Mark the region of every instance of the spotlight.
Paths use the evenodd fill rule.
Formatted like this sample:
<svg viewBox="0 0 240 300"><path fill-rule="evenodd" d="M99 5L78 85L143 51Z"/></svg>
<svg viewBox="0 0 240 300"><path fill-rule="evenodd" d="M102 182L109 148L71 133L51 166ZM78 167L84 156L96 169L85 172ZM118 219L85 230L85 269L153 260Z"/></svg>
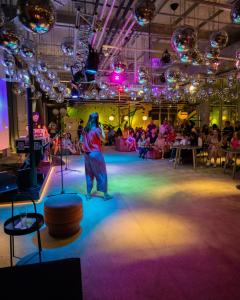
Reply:
<svg viewBox="0 0 240 300"><path fill-rule="evenodd" d="M96 74L98 70L99 60L99 54L96 52L95 52L93 48L89 45L89 51L88 58L86 64L85 71L87 75L94 75Z"/></svg>
<svg viewBox="0 0 240 300"><path fill-rule="evenodd" d="M124 121L128 121L129 117L128 116L124 116Z"/></svg>
<svg viewBox="0 0 240 300"><path fill-rule="evenodd" d="M122 84L124 80L124 78L122 74L117 73L113 72L112 74L111 72L110 80L115 83Z"/></svg>

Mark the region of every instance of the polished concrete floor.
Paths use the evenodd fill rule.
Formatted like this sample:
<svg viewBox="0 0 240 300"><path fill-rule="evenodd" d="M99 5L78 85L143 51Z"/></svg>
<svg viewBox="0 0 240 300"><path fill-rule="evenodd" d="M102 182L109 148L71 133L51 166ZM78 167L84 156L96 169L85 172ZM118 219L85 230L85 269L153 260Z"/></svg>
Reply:
<svg viewBox="0 0 240 300"><path fill-rule="evenodd" d="M108 150L105 154L109 178L109 191L114 197L111 201L104 201L98 194L89 201L84 200L85 184L83 162L82 158L72 157L69 167L81 172L64 172L65 192L78 192L83 197L84 217L81 223L82 233L68 239L59 241L48 236L46 228L42 228L43 256L44 261L71 257L81 257L82 277L84 300L135 300L150 299L173 300L236 300L240 298L240 191L236 189L237 180L233 180L230 175L224 174L221 168L216 169L200 167L195 171L189 166L180 166L175 170L170 162L163 160L140 160L135 153L119 153ZM36 234L16 238L16 255L23 257L15 263L25 263L33 253L37 251ZM0 267L9 266L9 239L3 232L3 223L10 215L10 208L6 206L0 208ZM57 166L53 172L41 203L37 205L39 213L43 213L43 206L46 195L60 191L60 177ZM16 212L21 211L22 207L17 205ZM34 258L29 262L37 260Z"/></svg>

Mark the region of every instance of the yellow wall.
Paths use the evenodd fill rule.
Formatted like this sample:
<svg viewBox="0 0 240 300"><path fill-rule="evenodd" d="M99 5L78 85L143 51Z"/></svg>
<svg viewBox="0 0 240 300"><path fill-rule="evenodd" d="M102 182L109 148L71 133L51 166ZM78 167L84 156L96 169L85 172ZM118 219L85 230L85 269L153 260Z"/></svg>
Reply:
<svg viewBox="0 0 240 300"><path fill-rule="evenodd" d="M82 119L84 122L84 126L86 125L89 115L93 112L98 112L100 117L100 122L105 125L112 125L117 130L119 122L118 113L118 106L115 104L98 103L100 104L80 104L74 107L68 107L67 111L68 113L64 120L66 125L66 131L70 131L74 139L75 138L79 120ZM147 117L149 112L152 108L152 104L147 104L139 105L135 113L136 108L134 104L131 104L130 109L131 120L131 124L133 128L138 127L146 127L150 121L150 117L145 123L142 119L143 115L147 115ZM122 129L125 123L123 117L129 114L129 110L127 105L120 108L120 122ZM109 116L114 115L114 121L109 121Z"/></svg>

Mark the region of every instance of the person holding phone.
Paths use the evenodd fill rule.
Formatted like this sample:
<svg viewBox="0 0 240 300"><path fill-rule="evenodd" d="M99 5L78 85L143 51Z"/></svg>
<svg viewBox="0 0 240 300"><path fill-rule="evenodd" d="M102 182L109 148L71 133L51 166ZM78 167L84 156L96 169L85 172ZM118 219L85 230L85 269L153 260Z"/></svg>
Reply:
<svg viewBox="0 0 240 300"><path fill-rule="evenodd" d="M88 122L83 132L83 147L85 163L85 168L87 189L87 193L86 197L88 200L91 199L91 194L93 186L94 178L96 178L97 184L97 191L103 192L105 201L112 198L112 196L108 194L108 187L106 166L101 147L101 141L105 140L105 135L104 131L103 126L99 121L99 116L97 112L90 114Z"/></svg>

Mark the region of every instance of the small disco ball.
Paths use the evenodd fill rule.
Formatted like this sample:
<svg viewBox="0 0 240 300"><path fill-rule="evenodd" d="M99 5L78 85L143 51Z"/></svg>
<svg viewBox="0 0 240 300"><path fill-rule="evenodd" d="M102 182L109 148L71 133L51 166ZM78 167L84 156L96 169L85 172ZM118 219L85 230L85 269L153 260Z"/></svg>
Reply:
<svg viewBox="0 0 240 300"><path fill-rule="evenodd" d="M56 100L58 95L57 94L54 90L52 90L48 93L50 100Z"/></svg>
<svg viewBox="0 0 240 300"><path fill-rule="evenodd" d="M0 33L0 48L5 49L8 51L13 51L17 49L19 49L20 45L20 38L12 31L8 29L2 29Z"/></svg>
<svg viewBox="0 0 240 300"><path fill-rule="evenodd" d="M52 85L53 87L57 87L60 83L60 82L58 78L54 78L56 79L52 80Z"/></svg>
<svg viewBox="0 0 240 300"><path fill-rule="evenodd" d="M61 49L63 53L64 54L68 56L73 56L74 52L74 47L72 39L68 38L66 39L65 39L61 45Z"/></svg>
<svg viewBox="0 0 240 300"><path fill-rule="evenodd" d="M17 14L20 21L26 30L30 31L31 32L41 34L49 32L54 25L55 21L55 14L54 7L51 2L50 0L18 0L17 5Z"/></svg>
<svg viewBox="0 0 240 300"><path fill-rule="evenodd" d="M45 80L44 76L42 74L38 74L36 77L36 81L40 84L44 82Z"/></svg>
<svg viewBox="0 0 240 300"><path fill-rule="evenodd" d="M0 29L5 23L5 16L0 6Z"/></svg>
<svg viewBox="0 0 240 300"><path fill-rule="evenodd" d="M14 68L7 67L9 68L4 68L4 73L8 76L13 77L16 73L16 72Z"/></svg>
<svg viewBox="0 0 240 300"><path fill-rule="evenodd" d="M84 93L84 98L88 100L91 98L91 92L88 90L87 89Z"/></svg>
<svg viewBox="0 0 240 300"><path fill-rule="evenodd" d="M111 89L109 92L109 97L111 98L115 98L117 95L117 93L115 89Z"/></svg>
<svg viewBox="0 0 240 300"><path fill-rule="evenodd" d="M8 53L7 51L3 50L2 55L2 57L0 61L3 66L7 68L13 68L15 65L15 60L12 54Z"/></svg>
<svg viewBox="0 0 240 300"><path fill-rule="evenodd" d="M66 88L66 86L65 85L60 83L58 86L58 90L61 92L64 92Z"/></svg>
<svg viewBox="0 0 240 300"><path fill-rule="evenodd" d="M91 96L92 98L96 98L98 96L98 92L97 89L93 89L91 92Z"/></svg>
<svg viewBox="0 0 240 300"><path fill-rule="evenodd" d="M37 64L37 65L39 72L46 73L48 70L48 68L45 62L41 60L39 60Z"/></svg>
<svg viewBox="0 0 240 300"><path fill-rule="evenodd" d="M190 49L188 52L184 53L179 53L179 57L181 62L184 63L191 63L192 61L192 53Z"/></svg>
<svg viewBox="0 0 240 300"><path fill-rule="evenodd" d="M139 0L135 7L135 12L134 10L135 17L139 25L143 26L150 23L152 20L155 14L155 6L154 1L148 0Z"/></svg>
<svg viewBox="0 0 240 300"><path fill-rule="evenodd" d="M220 50L219 48L207 47L205 51L205 58L208 59L213 59L218 58L220 54Z"/></svg>
<svg viewBox="0 0 240 300"><path fill-rule="evenodd" d="M217 48L222 49L227 45L228 41L228 35L226 31L219 31L217 32L213 32L210 37L210 43L212 48Z"/></svg>
<svg viewBox="0 0 240 300"><path fill-rule="evenodd" d="M41 83L40 86L40 87L43 91L48 93L51 89L51 86L49 82L45 81Z"/></svg>
<svg viewBox="0 0 240 300"><path fill-rule="evenodd" d="M100 100L101 99L106 99L108 97L107 92L106 90L101 90L99 93Z"/></svg>
<svg viewBox="0 0 240 300"><path fill-rule="evenodd" d="M71 96L71 89L67 87L66 88L63 93L63 96L67 98Z"/></svg>
<svg viewBox="0 0 240 300"><path fill-rule="evenodd" d="M175 67L170 67L170 69L169 67L165 73L165 77L166 81L170 84L177 83L179 80L181 76L179 68Z"/></svg>
<svg viewBox="0 0 240 300"><path fill-rule="evenodd" d="M57 77L57 76L56 72L52 71L48 71L47 73L47 77L51 80L55 80Z"/></svg>
<svg viewBox="0 0 240 300"><path fill-rule="evenodd" d="M35 50L32 43L28 41L27 41L21 45L20 49L20 53L23 58L30 59L34 58L35 54Z"/></svg>
<svg viewBox="0 0 240 300"><path fill-rule="evenodd" d="M29 71L31 75L36 76L39 74L38 66L34 64L30 64L28 68Z"/></svg>
<svg viewBox="0 0 240 300"><path fill-rule="evenodd" d="M31 83L25 82L21 82L20 85L22 87L25 89L30 88L31 87Z"/></svg>
<svg viewBox="0 0 240 300"><path fill-rule="evenodd" d="M114 72L119 74L124 72L126 69L127 68L126 63L125 63L120 59L118 58L113 62L112 67L112 68Z"/></svg>
<svg viewBox="0 0 240 300"><path fill-rule="evenodd" d="M42 97L42 93L39 91L37 91L35 95L35 96L37 99L41 99Z"/></svg>
<svg viewBox="0 0 240 300"><path fill-rule="evenodd" d="M63 67L65 71L71 71L71 67L70 64L66 63L64 63Z"/></svg>
<svg viewBox="0 0 240 300"><path fill-rule="evenodd" d="M31 84L31 79L29 74L27 70L23 69L21 70L19 70L18 73L18 78L20 82L25 82L23 83Z"/></svg>
<svg viewBox="0 0 240 300"><path fill-rule="evenodd" d="M187 52L190 50L195 48L197 44L197 34L194 28L190 26L185 25L177 28L174 32L172 36L171 43L174 50L179 53L186 52Z"/></svg>
<svg viewBox="0 0 240 300"><path fill-rule="evenodd" d="M234 3L230 14L232 22L235 24L240 24L240 0L239 0Z"/></svg>
<svg viewBox="0 0 240 300"><path fill-rule="evenodd" d="M64 102L64 98L62 94L59 94L56 99L56 101L55 99L56 103L60 104Z"/></svg>
<svg viewBox="0 0 240 300"><path fill-rule="evenodd" d="M202 54L198 49L194 49L192 52L192 65L197 66L198 66L204 63L204 59Z"/></svg>
<svg viewBox="0 0 240 300"><path fill-rule="evenodd" d="M238 69L236 70L240 70L240 60L238 60L240 59L236 60L235 67Z"/></svg>

